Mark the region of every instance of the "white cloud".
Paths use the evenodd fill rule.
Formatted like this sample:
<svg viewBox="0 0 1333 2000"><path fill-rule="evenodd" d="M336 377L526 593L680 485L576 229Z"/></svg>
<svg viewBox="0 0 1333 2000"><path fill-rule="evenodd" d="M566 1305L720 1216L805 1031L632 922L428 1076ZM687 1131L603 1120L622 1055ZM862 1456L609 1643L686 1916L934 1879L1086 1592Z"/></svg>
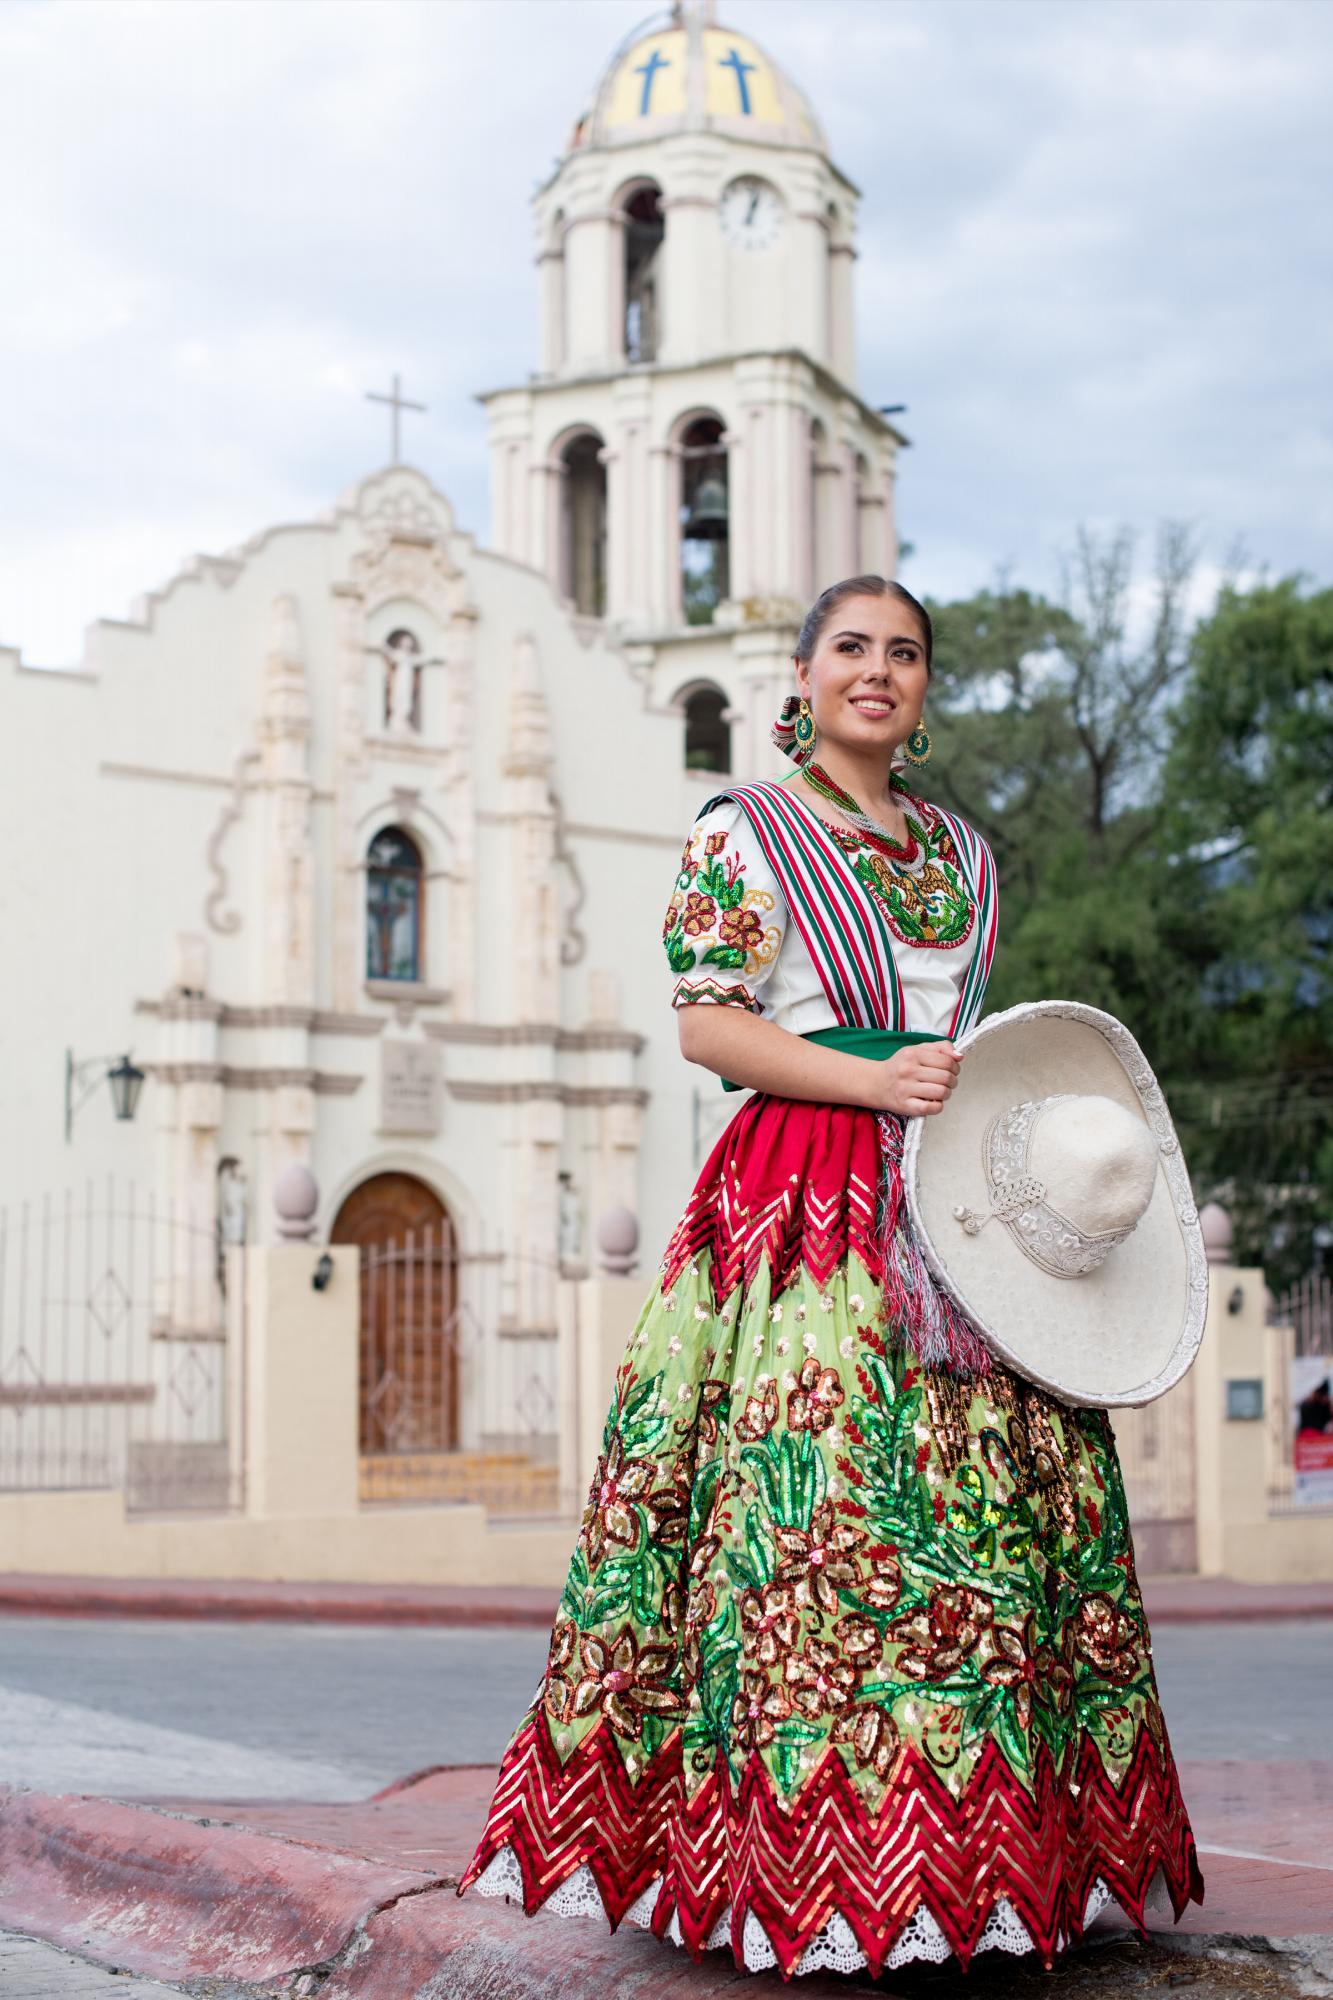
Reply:
<svg viewBox="0 0 1333 2000"><path fill-rule="evenodd" d="M83 624L163 580L187 546L225 547L273 520L313 514L383 457L385 414L360 400L397 370L431 414L405 420L406 449L448 492L466 526L486 531L486 433L475 390L524 378L536 359L537 307L527 203L643 0L190 0L57 0L42 7L0 4L0 68L9 84L0 144L0 331L9 391L0 401L0 636L41 660L74 656ZM1077 523L1192 518L1214 564L1241 534L1255 563L1325 572L1333 520L1333 433L1327 415L1333 10L1298 0L1177 0L1171 5L1015 0L725 0L723 16L754 32L810 93L838 162L863 188L859 310L862 385L868 400L910 404L900 500L911 584L941 597L984 585L1005 562L1017 581L1048 588Z"/></svg>

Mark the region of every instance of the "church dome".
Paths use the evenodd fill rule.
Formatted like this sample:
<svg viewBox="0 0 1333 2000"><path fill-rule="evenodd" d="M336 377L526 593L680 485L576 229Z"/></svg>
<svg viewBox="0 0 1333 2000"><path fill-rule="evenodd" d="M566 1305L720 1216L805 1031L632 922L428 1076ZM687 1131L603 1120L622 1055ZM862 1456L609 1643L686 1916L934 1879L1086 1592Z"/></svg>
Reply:
<svg viewBox="0 0 1333 2000"><path fill-rule="evenodd" d="M598 87L591 109L580 118L571 136L570 149L627 143L679 130L706 130L768 143L826 150L823 133L804 94L750 37L717 24L711 0L678 0L657 22L636 28L615 54Z"/></svg>

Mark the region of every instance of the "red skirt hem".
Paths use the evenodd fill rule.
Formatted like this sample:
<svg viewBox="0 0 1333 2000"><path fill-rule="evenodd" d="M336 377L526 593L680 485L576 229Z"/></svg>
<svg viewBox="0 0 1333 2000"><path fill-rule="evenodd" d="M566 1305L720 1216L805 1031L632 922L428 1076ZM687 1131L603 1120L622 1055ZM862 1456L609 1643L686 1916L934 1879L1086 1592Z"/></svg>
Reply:
<svg viewBox="0 0 1333 2000"><path fill-rule="evenodd" d="M840 1752L830 1747L791 1802L781 1801L760 1758L752 1757L734 1788L724 1757L686 1796L679 1731L670 1736L637 1781L629 1778L609 1726L599 1723L562 1765L540 1709L517 1732L502 1765L487 1826L458 1892L463 1893L503 1848L513 1849L522 1876L524 1909L531 1915L582 1865L590 1868L613 1930L655 1879L661 1881L651 1925L659 1937L677 1915L684 1945L697 1961L723 1911L730 1906L733 1953L742 1969L744 1920L752 1913L768 1935L784 1979L836 1911L847 1921L874 1977L923 1904L965 1971L999 1898L1008 1899L1046 1966L1079 1937L1092 1883L1100 1876L1143 1936L1146 1896L1160 1866L1177 1921L1190 1901L1203 1902L1203 1881L1171 1754L1142 1726L1123 1774L1115 1779L1086 1735L1061 1775L1043 1743L1036 1752L1030 1789L989 1742L966 1785L955 1795L943 1774L910 1743L901 1748L879 1810L872 1814L854 1788Z"/></svg>

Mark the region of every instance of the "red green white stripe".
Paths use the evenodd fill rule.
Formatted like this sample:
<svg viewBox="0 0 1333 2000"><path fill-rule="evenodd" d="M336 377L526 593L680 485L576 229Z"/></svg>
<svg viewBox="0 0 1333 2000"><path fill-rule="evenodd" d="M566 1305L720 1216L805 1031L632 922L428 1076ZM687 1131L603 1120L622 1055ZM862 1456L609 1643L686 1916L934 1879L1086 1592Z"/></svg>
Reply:
<svg viewBox="0 0 1333 2000"><path fill-rule="evenodd" d="M792 920L810 956L836 1018L841 1024L901 1031L907 1028L905 1001L888 925L873 898L865 892L844 852L813 811L780 782L761 781L714 794L703 810L729 799L741 806L784 896ZM966 884L978 912L979 934L949 1033L962 1033L979 1015L995 947L998 913L994 863L989 847L964 820L935 807L954 838Z"/></svg>
<svg viewBox="0 0 1333 2000"><path fill-rule="evenodd" d="M962 872L977 913L978 936L960 998L948 1031L950 1036L961 1035L979 1019L998 938L998 888L994 857L988 843L964 819L936 805L933 809L948 828L954 840Z"/></svg>

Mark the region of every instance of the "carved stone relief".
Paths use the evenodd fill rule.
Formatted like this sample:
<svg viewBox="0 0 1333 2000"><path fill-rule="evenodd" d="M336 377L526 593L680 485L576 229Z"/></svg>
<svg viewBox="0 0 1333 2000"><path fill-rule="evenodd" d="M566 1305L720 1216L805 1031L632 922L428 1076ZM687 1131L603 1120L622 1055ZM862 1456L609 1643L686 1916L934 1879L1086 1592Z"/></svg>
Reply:
<svg viewBox="0 0 1333 2000"><path fill-rule="evenodd" d="M261 760L258 751L246 751L239 756L234 768L232 793L217 822L205 850L206 865L213 880L213 886L203 902L203 918L208 927L218 934L231 935L240 929L242 920L239 910L227 904L228 876L222 861L222 853L228 831L242 816L246 791L251 788L249 775Z"/></svg>

